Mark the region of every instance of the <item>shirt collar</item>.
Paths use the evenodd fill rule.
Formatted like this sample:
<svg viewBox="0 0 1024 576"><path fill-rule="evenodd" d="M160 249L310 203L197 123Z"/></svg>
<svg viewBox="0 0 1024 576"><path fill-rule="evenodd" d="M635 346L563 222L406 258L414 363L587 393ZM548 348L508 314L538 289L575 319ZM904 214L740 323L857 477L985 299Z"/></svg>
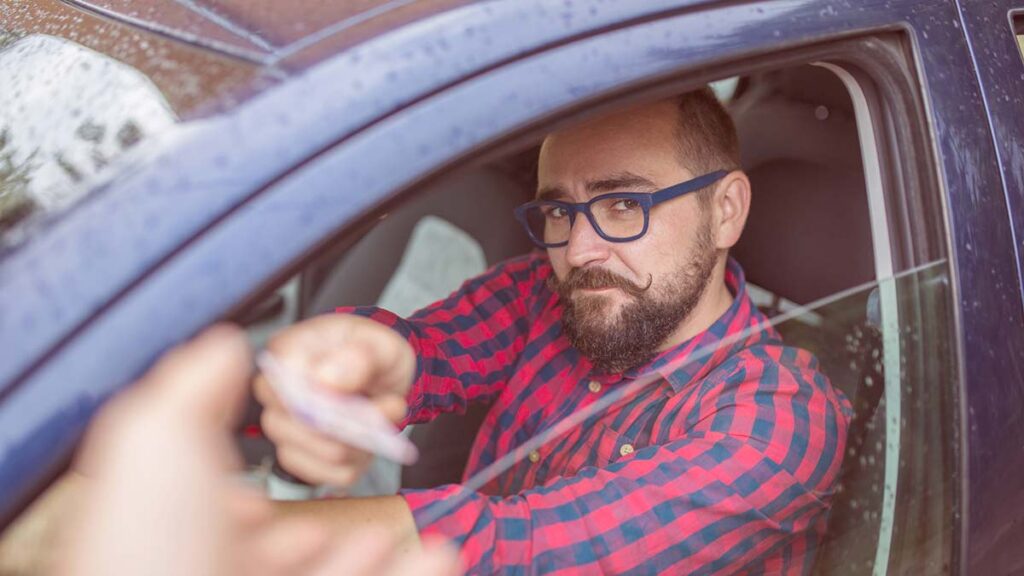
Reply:
<svg viewBox="0 0 1024 576"><path fill-rule="evenodd" d="M659 373L671 386L678 393L690 383L703 377L737 351L763 341L778 338L777 333L768 324L767 319L756 307L747 294L744 272L738 262L730 257L726 264L725 283L734 296L732 304L707 330L680 344L661 353L645 365L626 371L621 377L633 379L654 372Z"/></svg>

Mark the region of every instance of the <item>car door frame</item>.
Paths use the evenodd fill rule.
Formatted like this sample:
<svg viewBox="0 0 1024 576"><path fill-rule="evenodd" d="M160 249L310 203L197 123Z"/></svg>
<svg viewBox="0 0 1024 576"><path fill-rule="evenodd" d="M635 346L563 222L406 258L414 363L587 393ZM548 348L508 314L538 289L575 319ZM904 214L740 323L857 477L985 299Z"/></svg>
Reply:
<svg viewBox="0 0 1024 576"><path fill-rule="evenodd" d="M1024 525L1017 520L1015 512L1024 504L1024 464L1019 458L1007 457L1006 448L1017 445L1024 434L1024 421L1009 407L1024 404L1024 316L1020 311L1024 306L1024 126L1020 119L1024 111L1024 62L1016 36L1022 29L1020 18L1024 18L1024 0L957 0L961 21L970 45L973 70L982 88L978 96L987 113L985 125L998 159L998 180L975 190L992 190L990 194L963 194L956 204L964 207L982 202L1001 205L1011 222L1017 278L1012 279L979 265L962 290L965 309L978 304L980 298L970 296L977 287L988 285L995 289L981 297L982 307L1003 309L1007 314L1000 329L994 322L990 327L1012 341L1007 358L993 360L1003 368L968 382L964 433L968 444L968 475L971 479L969 524L970 570L979 573L1008 573L1021 571L1024 560L1004 550L1011 549L1024 537ZM979 357L1003 355L1002 347L993 347L980 336L967 332L968 346L977 348ZM971 235L975 229L965 230L963 247L965 259L970 257ZM964 157L965 169L973 168L970 157Z"/></svg>
<svg viewBox="0 0 1024 576"><path fill-rule="evenodd" d="M971 128L985 117L978 94L962 106L961 91L978 92L961 31L933 23L957 17L953 4L905 1L872 12L849 5L846 13L829 2L756 2L707 7L680 1L678 11L624 27L597 29L463 77L463 82L425 92L402 105L377 110L376 120L365 122L343 139L318 150L312 159L266 180L251 179L249 188L205 214L211 219L180 234L174 250L132 277L137 279L52 349L2 397L0 420L4 438L22 440L15 450L6 451L0 471L0 486L21 501L5 510L13 513L59 470L97 404L140 373L161 351L258 296L285 277L343 228L401 199L399 193L513 134L535 129L583 102L590 106L671 74L816 42L874 31L904 30L914 45L914 62L924 82L940 183L951 218L949 236L956 294L972 288L989 294L971 277L991 265L985 277L1013 281L1017 270L996 259L1013 251L1006 210L990 204L963 205L973 186L995 183L995 157L990 137ZM1014 310L996 305L979 310L958 297L957 324L976 339L957 344L966 383L1008 373L1006 362L989 363L978 343L1001 334L997 328ZM253 116L221 128L256 134ZM959 161L963 147L975 150L974 171L967 171ZM551 86L537 87L529 81L548 66ZM989 260L972 259L972 244L993 252ZM458 9L481 20L486 5ZM329 64L359 66L347 52ZM31 414L8 427L7 414ZM280 154L281 145L262 137L258 140ZM316 90L311 80L291 90ZM546 14L537 14L536 25L550 24ZM339 173L349 188L338 191ZM493 114L494 105L502 105L503 115ZM742 40L729 47L722 39ZM948 69L950 60L965 67ZM497 32L496 43L509 41ZM394 157L408 160L397 166Z"/></svg>

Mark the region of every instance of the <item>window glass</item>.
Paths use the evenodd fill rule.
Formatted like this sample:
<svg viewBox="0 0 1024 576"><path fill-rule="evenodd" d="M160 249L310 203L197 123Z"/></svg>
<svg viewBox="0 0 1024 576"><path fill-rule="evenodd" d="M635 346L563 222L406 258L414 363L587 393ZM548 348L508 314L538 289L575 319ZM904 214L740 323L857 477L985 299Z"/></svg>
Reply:
<svg viewBox="0 0 1024 576"><path fill-rule="evenodd" d="M5 89L0 96L0 236L31 215L60 209L78 198L105 169L150 136L167 131L177 122L176 116L155 86L143 75L124 64L62 38L40 35L30 35L9 41L0 51L0 74L5 80Z"/></svg>
<svg viewBox="0 0 1024 576"><path fill-rule="evenodd" d="M0 93L0 247L17 244L43 215L65 208L93 188L102 174L114 173L114 167L150 143L156 135L166 133L178 122L227 108L238 99L231 95L260 82L255 65L210 51L202 51L178 41L79 10L63 2L48 0L37 2L17 2L0 4L0 73L4 88Z"/></svg>
<svg viewBox="0 0 1024 576"><path fill-rule="evenodd" d="M31 213L53 211L69 204L106 168L151 135L167 131L177 122L176 116L155 86L144 76L124 64L61 38L41 35L31 35L9 42L0 52L0 74L5 80L5 90L0 96L0 235Z"/></svg>
<svg viewBox="0 0 1024 576"><path fill-rule="evenodd" d="M81 47L107 56L131 67L150 79L178 116L187 118L223 109L237 101L246 91L266 85L258 65L220 51L202 48L188 42L190 35L184 34L178 39L112 18L106 18L59 0L40 0L35 2L6 2L0 5L0 46L5 42L4 37L15 39L35 34L63 38ZM145 21L143 14L164 13L144 8L135 13L126 9L123 14ZM206 30L187 30L199 44ZM171 6L168 10L175 11L180 6Z"/></svg>
<svg viewBox="0 0 1024 576"><path fill-rule="evenodd" d="M958 487L954 457L954 427L948 420L955 411L951 394L956 385L956 370L951 347L956 338L950 322L947 262L943 260L877 283L814 310L815 327L810 328L800 315L777 325L787 342L815 351L833 382L846 392L854 407L843 471L828 530L828 539L815 567L819 574L950 573L955 493Z"/></svg>

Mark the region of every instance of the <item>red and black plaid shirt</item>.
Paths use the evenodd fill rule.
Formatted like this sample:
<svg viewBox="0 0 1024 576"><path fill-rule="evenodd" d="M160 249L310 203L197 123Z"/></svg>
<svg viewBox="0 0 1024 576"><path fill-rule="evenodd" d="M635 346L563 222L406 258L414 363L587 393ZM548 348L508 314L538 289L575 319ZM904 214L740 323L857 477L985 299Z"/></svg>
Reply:
<svg viewBox="0 0 1024 576"><path fill-rule="evenodd" d="M471 402L494 402L473 447L465 474L467 478L569 415L640 376L656 371L661 378L532 453L476 493L458 485L402 492L422 534L442 534L459 544L469 573L558 574L637 573L808 573L823 533L844 450L851 410L848 402L819 370L814 355L785 345L748 298L741 268L730 259L726 281L735 298L729 310L703 334L661 354L644 366L613 376L592 374L592 364L571 346L562 331L560 303L545 281L554 273L545 255L534 254L503 263L467 283L453 295L405 319L375 308L354 310L393 327L409 339L418 355L418 374L410 396L409 422L424 422L443 412L461 412ZM458 506L437 520L431 509L454 500ZM711 348L712 354L693 354Z"/></svg>

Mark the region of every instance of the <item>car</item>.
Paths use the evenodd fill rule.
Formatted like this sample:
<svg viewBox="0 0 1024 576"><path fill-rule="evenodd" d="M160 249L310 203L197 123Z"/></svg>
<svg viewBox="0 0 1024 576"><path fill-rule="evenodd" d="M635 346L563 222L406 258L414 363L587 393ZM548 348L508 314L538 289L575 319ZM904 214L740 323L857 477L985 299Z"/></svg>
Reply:
<svg viewBox="0 0 1024 576"><path fill-rule="evenodd" d="M798 0L605 2L598 0L389 0L335 3L250 1L156 3L114 0L43 0L0 5L0 351L0 526L8 526L63 472L90 419L105 400L139 376L164 350L225 318L246 326L256 346L278 327L343 305L381 302L405 312L443 296L465 278L531 247L512 217L512 208L532 196L532 165L542 135L604 111L712 84L736 120L754 193L750 221L735 255L746 269L757 303L789 341L815 352L829 377L854 403L855 415L826 543L816 556L815 573L1006 574L1024 569L1019 510L1024 509L1024 417L1024 0ZM471 431L487 406L413 430L424 463L400 473L403 485L431 485L459 479ZM252 417L238 434L254 467L268 454Z"/></svg>

